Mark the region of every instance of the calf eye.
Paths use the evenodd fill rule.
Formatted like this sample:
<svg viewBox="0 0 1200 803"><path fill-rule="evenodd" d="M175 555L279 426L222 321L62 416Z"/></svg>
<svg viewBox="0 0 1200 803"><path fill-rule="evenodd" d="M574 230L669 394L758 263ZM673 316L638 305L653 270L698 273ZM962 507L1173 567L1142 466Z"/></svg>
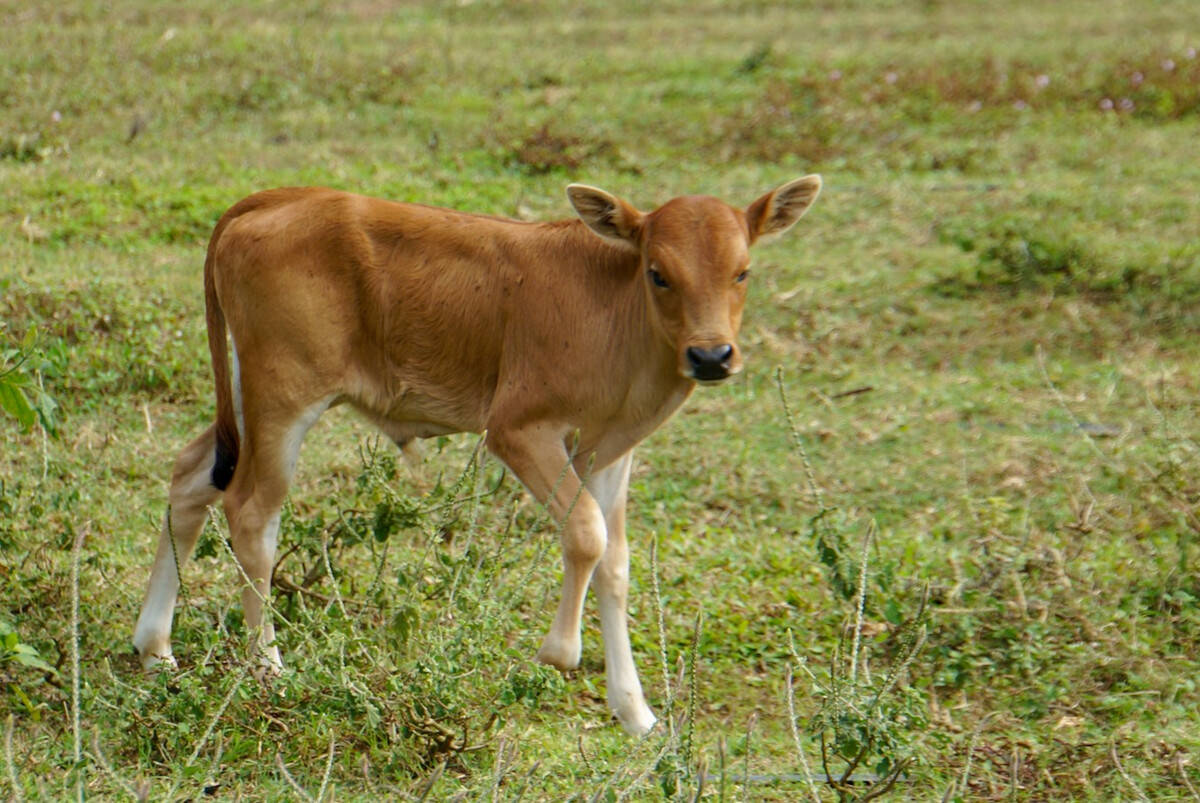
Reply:
<svg viewBox="0 0 1200 803"><path fill-rule="evenodd" d="M652 268L648 270L648 275L655 286L661 288L666 289L670 287L670 285L666 279L655 269Z"/></svg>
<svg viewBox="0 0 1200 803"><path fill-rule="evenodd" d="M749 269L744 270L736 276L735 281L738 283L742 283L747 279L749 274Z"/></svg>

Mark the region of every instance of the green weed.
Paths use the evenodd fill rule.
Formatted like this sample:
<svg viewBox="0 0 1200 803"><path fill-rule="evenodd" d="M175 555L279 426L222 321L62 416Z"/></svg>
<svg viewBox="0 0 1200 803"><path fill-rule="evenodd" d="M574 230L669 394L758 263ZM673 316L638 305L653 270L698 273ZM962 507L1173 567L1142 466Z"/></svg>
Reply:
<svg viewBox="0 0 1200 803"><path fill-rule="evenodd" d="M56 431L56 402L30 375L29 364L36 353L38 342L37 328L31 328L26 331L20 347L0 349L0 409L17 420L21 427L27 430L37 423L47 432L53 435ZM40 377L40 373L34 368L35 376Z"/></svg>

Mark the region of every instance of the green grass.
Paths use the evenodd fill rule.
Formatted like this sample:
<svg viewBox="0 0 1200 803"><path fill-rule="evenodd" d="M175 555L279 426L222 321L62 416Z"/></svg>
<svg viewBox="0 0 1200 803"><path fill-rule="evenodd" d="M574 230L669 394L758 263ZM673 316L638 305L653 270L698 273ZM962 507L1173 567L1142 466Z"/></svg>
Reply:
<svg viewBox="0 0 1200 803"><path fill-rule="evenodd" d="M934 2L768 3L380 3L322 4L0 4L0 372L44 412L32 427L0 417L0 696L6 735L1 789L15 799L109 798L282 797L456 799L690 799L702 782L706 799L794 800L812 796L803 775L841 772L864 747L856 774L904 770L890 796L907 799L1194 800L1200 787L1200 581L1197 577L1200 244L1200 39L1191 2ZM173 456L213 415L199 282L205 238L222 210L265 186L317 184L507 216L566 217L565 184L595 183L647 207L676 194L705 191L740 203L805 172L822 172L826 191L794 233L757 251L743 339L748 371L729 386L702 390L637 452L631 489L632 639L651 705L673 725L639 743L608 720L597 622L589 610L583 668L564 677L530 660L555 606L559 560L553 526L495 462L473 463L474 437L430 442L422 477L412 477L361 421L333 412L310 434L285 518L279 577L305 591L276 590L286 674L266 687L247 674L235 568L217 521L187 569L175 636L179 673L145 678L127 646L148 572ZM72 600L80 606L78 700L72 679ZM854 651L862 546L870 531L859 643ZM821 799L853 799L871 788L819 786ZM81 535L77 590L72 585L72 547Z"/></svg>

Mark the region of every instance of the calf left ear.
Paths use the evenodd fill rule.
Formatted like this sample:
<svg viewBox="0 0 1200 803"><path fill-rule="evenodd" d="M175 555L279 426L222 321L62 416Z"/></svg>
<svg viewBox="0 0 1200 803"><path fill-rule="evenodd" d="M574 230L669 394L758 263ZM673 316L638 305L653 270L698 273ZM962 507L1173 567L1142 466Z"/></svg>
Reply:
<svg viewBox="0 0 1200 803"><path fill-rule="evenodd" d="M810 207L817 197L822 187L821 176L813 174L789 182L759 198L747 208L746 213L751 243L764 236L780 234L788 230Z"/></svg>
<svg viewBox="0 0 1200 803"><path fill-rule="evenodd" d="M630 204L600 189L582 184L572 184L567 187L567 195L572 205L585 224L597 234L606 239L623 243L636 249L638 246L637 237L644 215Z"/></svg>

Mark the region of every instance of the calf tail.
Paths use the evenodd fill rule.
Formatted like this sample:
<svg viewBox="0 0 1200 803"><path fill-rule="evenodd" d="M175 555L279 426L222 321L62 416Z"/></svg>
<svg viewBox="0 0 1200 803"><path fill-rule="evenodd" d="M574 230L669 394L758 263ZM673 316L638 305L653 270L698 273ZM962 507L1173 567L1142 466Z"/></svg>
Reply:
<svg viewBox="0 0 1200 803"><path fill-rule="evenodd" d="M224 491L232 479L239 455L240 441L233 402L226 330L226 320L217 294L215 275L217 245L224 227L233 216L231 209L218 223L209 242L204 269L204 285L208 341L214 375L216 396L215 459L211 474L211 482L217 489Z"/></svg>

